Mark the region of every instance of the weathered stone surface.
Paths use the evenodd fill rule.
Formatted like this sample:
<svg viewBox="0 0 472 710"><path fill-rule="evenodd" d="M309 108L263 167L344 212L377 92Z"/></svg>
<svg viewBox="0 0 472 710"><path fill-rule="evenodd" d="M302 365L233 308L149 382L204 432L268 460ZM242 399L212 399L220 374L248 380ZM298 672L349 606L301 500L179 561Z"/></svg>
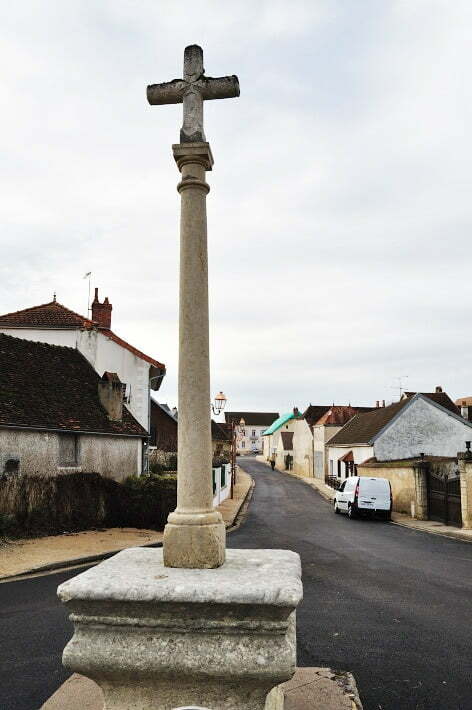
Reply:
<svg viewBox="0 0 472 710"><path fill-rule="evenodd" d="M71 613L75 628L74 636L64 651L64 664L69 668L96 681L103 691L107 710L164 710L197 703L212 708L235 710L262 710L268 690L293 676L296 662L295 610L302 596L299 556L293 552L277 550L228 550L226 564L215 569L184 569L164 567L162 550L137 548L127 550L60 586L57 592Z"/></svg>
<svg viewBox="0 0 472 710"><path fill-rule="evenodd" d="M177 79L167 82L147 86L147 97L150 104L157 105L183 103L183 123L180 133L181 143L206 141L203 126L203 100L230 98L239 96L240 91L238 78L234 75L215 78L204 76L203 51L197 44L185 47L184 58L183 79Z"/></svg>

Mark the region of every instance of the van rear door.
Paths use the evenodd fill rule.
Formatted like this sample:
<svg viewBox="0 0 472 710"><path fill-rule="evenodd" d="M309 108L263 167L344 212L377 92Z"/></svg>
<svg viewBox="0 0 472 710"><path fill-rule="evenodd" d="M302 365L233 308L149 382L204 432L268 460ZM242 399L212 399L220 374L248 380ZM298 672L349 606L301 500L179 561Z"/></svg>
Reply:
<svg viewBox="0 0 472 710"><path fill-rule="evenodd" d="M361 509L381 510L386 511L390 509L390 484L388 480L383 478L378 478L360 477L359 482L359 488L358 507Z"/></svg>

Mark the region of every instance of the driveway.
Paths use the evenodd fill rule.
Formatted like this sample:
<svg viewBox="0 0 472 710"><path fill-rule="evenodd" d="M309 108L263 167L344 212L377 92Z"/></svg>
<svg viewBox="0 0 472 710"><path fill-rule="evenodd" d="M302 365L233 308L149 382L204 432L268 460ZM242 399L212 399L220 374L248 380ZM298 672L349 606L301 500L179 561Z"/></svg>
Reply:
<svg viewBox="0 0 472 710"><path fill-rule="evenodd" d="M255 478L256 486L246 522L228 537L229 547L294 549L302 556L305 598L298 612L298 664L302 666L328 666L353 671L366 710L472 710L471 689L472 545L380 522L354 521L333 514L331 507L314 490L290 476L277 472L249 457L242 457L238 463ZM57 585L81 570L69 571L22 581L0 584L0 709L5 710L37 710L67 676L61 665L61 652L71 633L71 627L55 595Z"/></svg>

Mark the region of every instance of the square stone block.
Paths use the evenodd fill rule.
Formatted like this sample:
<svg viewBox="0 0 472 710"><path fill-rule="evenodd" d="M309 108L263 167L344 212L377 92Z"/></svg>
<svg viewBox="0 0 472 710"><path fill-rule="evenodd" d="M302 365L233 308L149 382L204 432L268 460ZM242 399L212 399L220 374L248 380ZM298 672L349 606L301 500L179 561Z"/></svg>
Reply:
<svg viewBox="0 0 472 710"><path fill-rule="evenodd" d="M130 548L59 586L58 594L70 612L76 632L64 651L64 666L96 681L103 690L106 710L170 710L179 706L192 705L231 710L262 710L268 692L276 685L292 677L296 663L295 610L302 597L300 557L289 550L227 550L226 563L217 569L184 569L164 567L161 549Z"/></svg>

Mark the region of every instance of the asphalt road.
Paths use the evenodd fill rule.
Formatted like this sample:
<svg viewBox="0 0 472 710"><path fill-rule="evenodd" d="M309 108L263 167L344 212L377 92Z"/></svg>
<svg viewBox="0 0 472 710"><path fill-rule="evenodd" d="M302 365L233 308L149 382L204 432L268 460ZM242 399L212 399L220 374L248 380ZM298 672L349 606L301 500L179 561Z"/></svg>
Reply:
<svg viewBox="0 0 472 710"><path fill-rule="evenodd" d="M330 506L312 489L290 476L276 472L248 457L240 459L240 464L255 477L256 487L246 522L228 537L229 547L293 549L300 554L303 566L304 600L298 612L298 665L303 666L329 666L354 672L365 710L472 710L471 668L472 650L472 545L376 521L349 521L347 517L334 515ZM0 710L37 710L67 676L61 666L61 652L71 634L71 627L55 595L57 585L78 572L74 570L0 585Z"/></svg>

